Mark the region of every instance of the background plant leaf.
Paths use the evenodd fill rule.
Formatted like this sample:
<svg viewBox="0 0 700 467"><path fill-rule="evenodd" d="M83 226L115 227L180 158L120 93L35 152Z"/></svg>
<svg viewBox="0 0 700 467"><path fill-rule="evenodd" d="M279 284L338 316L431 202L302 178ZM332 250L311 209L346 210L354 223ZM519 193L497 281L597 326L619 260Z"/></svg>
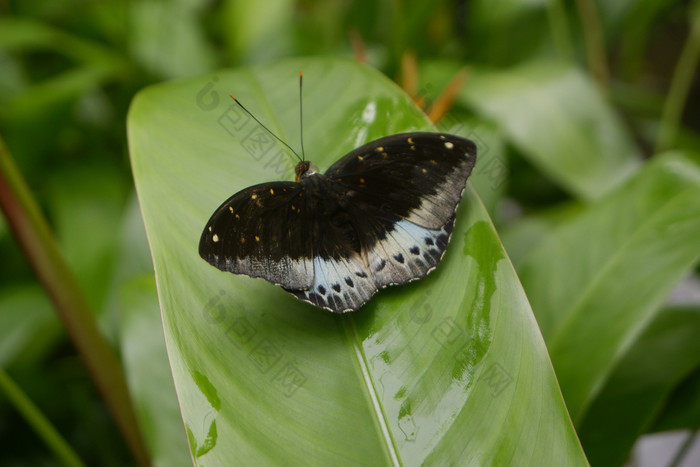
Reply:
<svg viewBox="0 0 700 467"><path fill-rule="evenodd" d="M461 91L458 101L498 123L512 144L533 164L565 190L577 197L587 200L599 198L635 171L641 163L640 154L618 117L587 76L573 66L550 61L532 61L507 70L494 71L474 69L468 83Z"/></svg>
<svg viewBox="0 0 700 467"><path fill-rule="evenodd" d="M601 389L613 368L649 323L670 291L700 258L700 247L695 240L700 237L700 168L681 153L667 153L652 160L630 180L594 205L564 222L523 261L519 273L548 346L567 405L575 423L580 423L590 403ZM567 278L555 287L551 286L551 277Z"/></svg>
<svg viewBox="0 0 700 467"><path fill-rule="evenodd" d="M700 429L700 369L696 369L691 375L676 388L666 404L661 415L655 423L648 432L675 430L683 429L696 430Z"/></svg>
<svg viewBox="0 0 700 467"><path fill-rule="evenodd" d="M20 360L26 364L34 360L54 344L60 334L60 325L43 290L36 286L26 286L21 288L15 287L5 287L0 290L0 344L0 366L6 368Z"/></svg>
<svg viewBox="0 0 700 467"><path fill-rule="evenodd" d="M522 290L485 211L471 185L467 189L450 246L441 266L425 280L381 292L359 312L343 316L332 315L302 303L265 281L219 272L198 258L197 243L206 219L225 198L250 184L288 177L292 167L290 156L224 96L231 92L283 139L296 145L298 131L297 72L305 70L304 110L307 156L323 169L346 152L368 140L403 131L432 129L425 117L396 86L374 70L351 62L327 59L305 59L221 72L200 78L159 85L141 92L131 106L128 125L133 171L154 262L167 347L184 422L197 464L225 464L237 460L294 465L349 463L374 464L455 464L506 463L586 465L584 456L565 410L542 339Z"/></svg>
<svg viewBox="0 0 700 467"><path fill-rule="evenodd" d="M94 310L102 310L109 283L109 278L113 271L116 255L117 240L125 203L125 189L120 176L107 168L93 167L82 167L59 172L55 172L47 184L47 190L50 194L50 211L54 220L57 239L61 245L61 249L79 284L85 292L86 298ZM91 224L91 236L85 237L85 226Z"/></svg>
<svg viewBox="0 0 700 467"><path fill-rule="evenodd" d="M695 368L700 364L700 341L697 337L700 333L700 310L693 308L671 308L659 313L614 369L605 386L587 411L578 431L590 462L598 466L612 466L623 465L636 439L651 427L675 387Z"/></svg>
<svg viewBox="0 0 700 467"><path fill-rule="evenodd" d="M205 6L204 2L180 1L166 2L151 1L128 4L128 19L131 23L129 42L130 51L136 61L152 73L166 77L190 76L212 70L215 62L215 54L205 36L205 31L199 24L201 13ZM154 27L154 18L158 18L157 27Z"/></svg>

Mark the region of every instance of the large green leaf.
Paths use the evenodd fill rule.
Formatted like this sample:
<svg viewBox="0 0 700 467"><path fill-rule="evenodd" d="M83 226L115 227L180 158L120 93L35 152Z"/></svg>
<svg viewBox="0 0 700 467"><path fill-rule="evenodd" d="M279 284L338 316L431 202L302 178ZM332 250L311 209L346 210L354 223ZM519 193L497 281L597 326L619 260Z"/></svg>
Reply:
<svg viewBox="0 0 700 467"><path fill-rule="evenodd" d="M541 336L519 283L485 211L471 185L467 188L451 243L441 266L425 280L381 292L360 311L344 316L333 315L300 302L265 281L219 272L200 259L196 249L203 225L216 207L231 194L251 184L289 176L293 164L287 153L225 96L231 91L280 136L294 145L298 138L297 72L305 70L306 155L323 169L347 151L368 140L396 132L432 129L425 117L397 87L374 70L351 62L327 59L306 59L216 73L205 77L159 85L141 92L133 102L127 122L133 171L153 258L168 353L193 458L200 465L229 465L235 461L251 464L318 465L518 464L531 465L582 465L586 462L561 397Z"/></svg>
<svg viewBox="0 0 700 467"><path fill-rule="evenodd" d="M700 253L700 168L680 153L668 153L652 160L628 182L594 205L564 222L528 256L519 269L521 278L545 338L572 418L578 424L612 370L652 318L669 292L697 261Z"/></svg>

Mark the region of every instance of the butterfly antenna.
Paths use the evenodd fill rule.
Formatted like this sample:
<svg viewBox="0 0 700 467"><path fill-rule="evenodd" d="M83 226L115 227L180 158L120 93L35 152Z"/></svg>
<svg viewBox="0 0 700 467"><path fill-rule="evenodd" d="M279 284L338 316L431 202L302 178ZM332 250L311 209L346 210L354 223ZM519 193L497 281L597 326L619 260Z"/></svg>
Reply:
<svg viewBox="0 0 700 467"><path fill-rule="evenodd" d="M303 140L303 103L302 92L303 74L300 69L299 80L299 93L300 107L299 105L300 113L300 138L301 142L302 160L305 160L305 156Z"/></svg>
<svg viewBox="0 0 700 467"><path fill-rule="evenodd" d="M303 160L293 148L275 134L259 120L246 108L241 104L239 100L234 97L233 95L229 94L229 96L251 117L264 129L276 139L285 146L301 161Z"/></svg>

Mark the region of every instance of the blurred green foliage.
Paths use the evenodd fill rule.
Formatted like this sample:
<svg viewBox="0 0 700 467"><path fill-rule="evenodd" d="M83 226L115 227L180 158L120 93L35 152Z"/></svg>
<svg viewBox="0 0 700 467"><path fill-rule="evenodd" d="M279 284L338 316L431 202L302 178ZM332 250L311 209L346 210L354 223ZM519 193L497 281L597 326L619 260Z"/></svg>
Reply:
<svg viewBox="0 0 700 467"><path fill-rule="evenodd" d="M148 84L205 73L216 69L303 55L351 56L363 52L368 62L396 81L407 78L401 64L407 50L417 55L418 85L408 92L433 103L461 66L472 70L441 127L449 129L467 121L502 168L479 189L517 267L524 264L529 277L543 272L528 255L537 243L552 254L556 228L578 223L576 214L611 193L611 200L660 147L682 150L691 161L700 147L700 86L696 85L698 2L671 0L553 0L373 1L322 2L313 0L133 1L0 1L0 132L52 226L64 254L109 340L128 358L127 338L120 326L125 303L140 302L122 289L126 283L151 272L142 226L134 218L133 188L126 147L125 115L134 93ZM0 221L0 362L88 465L124 465L131 460L42 291L3 219ZM697 392L699 360L686 357L649 399L650 409L630 430L631 438L615 448L599 442L600 416L619 395L608 385L578 429L594 428L580 436L591 459L624 460L634 439L647 430L697 427L700 421ZM55 465L53 457L5 398L0 397L0 434L3 465ZM674 308L639 321L638 329L627 337L639 342L619 363L621 371L610 380L633 392L627 370L645 359L645 341L659 347L658 334L674 335L669 327L697 326L697 303L681 312ZM685 340L698 339L694 333L654 354L672 359ZM673 277L687 273L687 266L673 271ZM644 267L656 268L653 254ZM659 144L661 130L671 136ZM542 289L529 290L525 291L541 297ZM590 153L591 163L580 164Z"/></svg>

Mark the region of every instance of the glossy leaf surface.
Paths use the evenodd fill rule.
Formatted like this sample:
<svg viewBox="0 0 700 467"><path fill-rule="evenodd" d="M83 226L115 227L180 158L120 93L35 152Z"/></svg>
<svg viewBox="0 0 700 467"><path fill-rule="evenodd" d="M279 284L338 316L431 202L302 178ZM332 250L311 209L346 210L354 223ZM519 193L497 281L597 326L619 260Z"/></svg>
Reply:
<svg viewBox="0 0 700 467"><path fill-rule="evenodd" d="M303 465L364 464L381 465L458 464L586 465L585 459L565 409L541 336L517 278L479 198L470 184L465 192L451 243L439 268L422 281L381 291L359 311L341 317L300 302L265 281L219 272L198 257L197 244L205 222L216 207L231 194L254 183L290 178L293 162L287 153L225 96L231 92L283 139L298 146L298 69L304 69L305 144L307 157L323 170L348 151L369 140L401 131L432 130L425 117L395 85L374 70L347 61L308 59L222 72L209 76L151 87L139 94L132 105L128 125L133 171L154 262L168 352L192 456L198 465L225 465L233 462Z"/></svg>

